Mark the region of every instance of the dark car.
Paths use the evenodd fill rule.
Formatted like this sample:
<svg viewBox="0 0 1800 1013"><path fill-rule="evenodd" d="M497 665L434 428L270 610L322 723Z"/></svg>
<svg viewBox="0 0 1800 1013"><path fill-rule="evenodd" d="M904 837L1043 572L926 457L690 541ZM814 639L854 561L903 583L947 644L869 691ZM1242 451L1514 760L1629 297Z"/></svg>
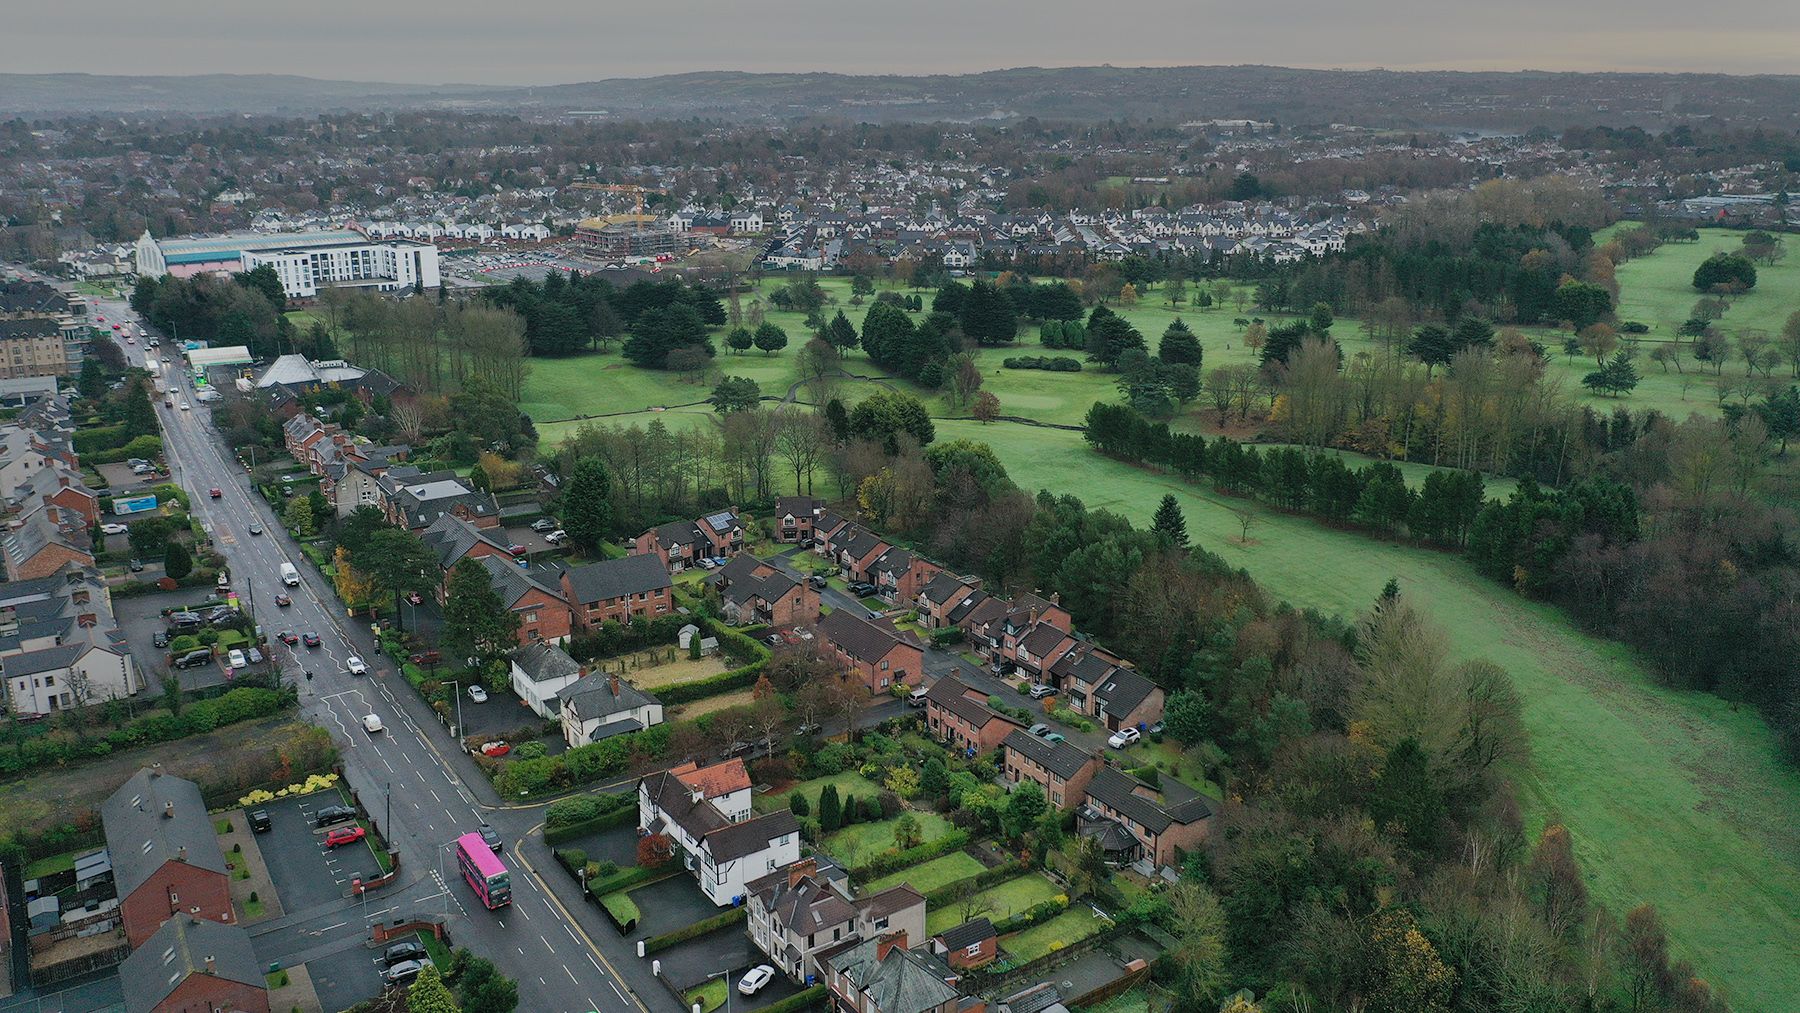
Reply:
<svg viewBox="0 0 1800 1013"><path fill-rule="evenodd" d="M346 805L331 805L320 808L314 815L316 826L325 827L354 820L356 816L356 811L353 807Z"/></svg>
<svg viewBox="0 0 1800 1013"><path fill-rule="evenodd" d="M174 666L179 669L186 669L205 666L212 663L213 657L210 651L206 649L197 649L186 653L174 660Z"/></svg>
<svg viewBox="0 0 1800 1013"><path fill-rule="evenodd" d="M558 525L557 521L553 518L547 517L542 517L535 521L530 526L531 530L540 534L549 532L556 529Z"/></svg>
<svg viewBox="0 0 1800 1013"><path fill-rule="evenodd" d="M427 959L427 952L423 946L415 941L403 941L392 944L385 949L383 955L383 961L386 966L390 967L405 961L422 961Z"/></svg>
<svg viewBox="0 0 1800 1013"><path fill-rule="evenodd" d="M318 648L321 642L319 636L315 633L311 631L307 631L302 634L301 638L306 648Z"/></svg>
<svg viewBox="0 0 1800 1013"><path fill-rule="evenodd" d="M153 635L153 646L160 648L164 648L168 647L171 641L170 635L166 632L158 632Z"/></svg>
<svg viewBox="0 0 1800 1013"><path fill-rule="evenodd" d="M144 563L138 559L134 558L129 561L129 568L131 572L142 572L145 568Z"/></svg>
<svg viewBox="0 0 1800 1013"><path fill-rule="evenodd" d="M259 809L251 811L248 815L248 821L254 832L266 832L272 829L272 822L267 812Z"/></svg>
<svg viewBox="0 0 1800 1013"><path fill-rule="evenodd" d="M478 828L478 832L488 846L495 854L499 854L503 849L504 843L501 837L490 825L483 823Z"/></svg>

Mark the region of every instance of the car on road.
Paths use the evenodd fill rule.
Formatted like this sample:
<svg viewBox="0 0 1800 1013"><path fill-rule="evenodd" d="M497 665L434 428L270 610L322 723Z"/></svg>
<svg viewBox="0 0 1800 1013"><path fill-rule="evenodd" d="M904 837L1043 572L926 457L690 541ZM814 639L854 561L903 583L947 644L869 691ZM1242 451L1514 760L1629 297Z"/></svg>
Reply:
<svg viewBox="0 0 1800 1013"><path fill-rule="evenodd" d="M763 964L747 970L739 981L737 987L740 994L746 996L754 995L769 983L776 973L771 965Z"/></svg>
<svg viewBox="0 0 1800 1013"><path fill-rule="evenodd" d="M178 406L180 411L190 411L191 407L189 403L185 401L181 401Z"/></svg>
<svg viewBox="0 0 1800 1013"><path fill-rule="evenodd" d="M222 498L222 490L218 487L212 487L209 491L210 498L217 499Z"/></svg>
<svg viewBox="0 0 1800 1013"><path fill-rule="evenodd" d="M165 398L163 403L164 403L165 408L173 409L174 405L172 398Z"/></svg>
<svg viewBox="0 0 1800 1013"><path fill-rule="evenodd" d="M171 641L170 635L165 631L158 631L153 636L153 646L160 648L164 648L168 647Z"/></svg>
<svg viewBox="0 0 1800 1013"><path fill-rule="evenodd" d="M817 574L807 577L807 584L816 590L825 590L828 585L827 577Z"/></svg>
<svg viewBox="0 0 1800 1013"><path fill-rule="evenodd" d="M290 630L285 630L277 634L277 639L286 645L293 646L299 642L299 638L295 633Z"/></svg>
<svg viewBox="0 0 1800 1013"><path fill-rule="evenodd" d="M102 525L101 529L104 535L111 535L124 534L128 533L128 526L122 523L110 522Z"/></svg>
<svg viewBox="0 0 1800 1013"><path fill-rule="evenodd" d="M239 669L244 667L248 664L244 653L241 649L231 648L228 654L228 663L232 669Z"/></svg>
<svg viewBox="0 0 1800 1013"><path fill-rule="evenodd" d="M489 848L497 855L503 851L504 841L491 825L483 823L478 826L478 832Z"/></svg>
<svg viewBox="0 0 1800 1013"><path fill-rule="evenodd" d="M555 519L548 517L542 517L535 521L530 526L531 530L541 534L556 530L559 525Z"/></svg>
<svg viewBox="0 0 1800 1013"><path fill-rule="evenodd" d="M248 822L254 832L266 832L272 829L272 822L266 810L257 809L248 813Z"/></svg>
<svg viewBox="0 0 1800 1013"><path fill-rule="evenodd" d="M307 648L317 649L321 643L319 636L315 632L307 631L302 634L302 641Z"/></svg>
<svg viewBox="0 0 1800 1013"><path fill-rule="evenodd" d="M292 600L290 596L285 593L277 593L274 597L275 604L279 607L286 607L291 606Z"/></svg>
<svg viewBox="0 0 1800 1013"><path fill-rule="evenodd" d="M409 981L417 977L422 971L425 965L423 961L418 959L409 959L393 964L382 973L385 981L389 986Z"/></svg>
<svg viewBox="0 0 1800 1013"><path fill-rule="evenodd" d="M1028 730L1029 734L1035 737L1043 737L1049 734L1052 730L1048 724L1042 723L1035 723Z"/></svg>
<svg viewBox="0 0 1800 1013"><path fill-rule="evenodd" d="M1032 684L1029 690L1029 696L1033 699L1042 699L1056 695L1058 691L1056 687L1045 684Z"/></svg>
<svg viewBox="0 0 1800 1013"><path fill-rule="evenodd" d="M395 943L387 947L383 953L383 962L385 966L392 967L406 961L423 961L427 959L427 951L419 942L409 940Z"/></svg>
<svg viewBox="0 0 1800 1013"><path fill-rule="evenodd" d="M248 529L249 534L253 536L259 536L263 534L263 527L258 523L252 523Z"/></svg>
<svg viewBox="0 0 1800 1013"><path fill-rule="evenodd" d="M1108 739L1108 745L1115 749L1124 749L1139 742L1141 738L1141 734L1136 728L1128 727L1119 730Z"/></svg>
<svg viewBox="0 0 1800 1013"><path fill-rule="evenodd" d="M351 655L346 661L346 670L354 675L366 675L368 671L367 667L363 660L359 656Z"/></svg>
<svg viewBox="0 0 1800 1013"><path fill-rule="evenodd" d="M348 826L331 830L325 835L324 842L326 847L334 848L362 840L366 835L366 830L360 826Z"/></svg>
<svg viewBox="0 0 1800 1013"><path fill-rule="evenodd" d="M475 684L471 684L467 689L467 694L472 703L482 704L488 701L488 693L482 686Z"/></svg>
<svg viewBox="0 0 1800 1013"><path fill-rule="evenodd" d="M373 734L383 731L383 725L378 715L372 713L365 715L362 719L362 723L366 731Z"/></svg>

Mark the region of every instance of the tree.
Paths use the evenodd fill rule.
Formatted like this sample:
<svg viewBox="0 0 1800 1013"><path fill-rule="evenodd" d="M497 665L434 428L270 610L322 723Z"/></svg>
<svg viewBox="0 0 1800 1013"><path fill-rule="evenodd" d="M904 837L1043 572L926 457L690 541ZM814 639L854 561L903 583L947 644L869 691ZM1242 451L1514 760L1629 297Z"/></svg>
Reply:
<svg viewBox="0 0 1800 1013"><path fill-rule="evenodd" d="M821 791L818 808L821 833L829 833L838 829L842 824L841 804L839 794L835 784L827 783Z"/></svg>
<svg viewBox="0 0 1800 1013"><path fill-rule="evenodd" d="M1041 787L1034 781L1025 780L1019 783L1008 797L1003 812L1003 828L1008 837L1015 840L1021 837L1034 826L1047 810L1048 804Z"/></svg>
<svg viewBox="0 0 1800 1013"><path fill-rule="evenodd" d="M855 303L859 304L868 297L874 294L875 290L873 279L863 274L856 274L851 280L851 289Z"/></svg>
<svg viewBox="0 0 1800 1013"><path fill-rule="evenodd" d="M731 329L726 338L727 345L732 348L735 354L741 354L753 346L754 336L750 330L741 326Z"/></svg>
<svg viewBox="0 0 1800 1013"><path fill-rule="evenodd" d="M753 340L756 347L767 355L771 355L787 346L789 338L783 329L771 323L765 322L758 326L753 336Z"/></svg>
<svg viewBox="0 0 1800 1013"><path fill-rule="evenodd" d="M1182 691L1168 697L1165 705L1164 718L1167 733L1177 741L1186 746L1195 746L1208 738L1212 720L1211 706L1204 695L1193 691Z"/></svg>
<svg viewBox="0 0 1800 1013"><path fill-rule="evenodd" d="M192 558L185 546L171 539L165 549L163 558L165 573L169 578L178 581L188 576L193 571Z"/></svg>
<svg viewBox="0 0 1800 1013"><path fill-rule="evenodd" d="M466 556L453 567L447 579L442 641L454 658L475 658L485 661L496 658L517 646L521 617L513 611L494 589L491 574L481 560Z"/></svg>
<svg viewBox="0 0 1800 1013"><path fill-rule="evenodd" d="M714 388L710 399L713 403L715 412L721 414L748 411L757 407L761 399L760 387L753 379L734 376L726 376Z"/></svg>
<svg viewBox="0 0 1800 1013"><path fill-rule="evenodd" d="M402 596L409 593L430 594L439 581L438 554L412 531L397 527L387 527L373 533L366 550L357 557L356 566L393 595L397 625L404 625L400 621L403 615L400 605Z"/></svg>
<svg viewBox="0 0 1800 1013"><path fill-rule="evenodd" d="M849 414L849 431L854 437L881 442L890 454L898 452L897 438L905 435L923 447L934 439L935 431L927 411L917 398L899 391L881 390L862 401Z"/></svg>
<svg viewBox="0 0 1800 1013"><path fill-rule="evenodd" d="M1200 882L1185 877L1169 889L1167 896L1170 907L1170 926L1175 929L1177 944L1168 954L1176 974L1178 992L1183 995L1215 1002L1226 981L1226 947L1227 917L1212 890Z"/></svg>
<svg viewBox="0 0 1800 1013"><path fill-rule="evenodd" d="M975 420L985 423L991 423L999 417L1002 405L996 395L987 391L981 391L976 395L971 410L971 415Z"/></svg>
<svg viewBox="0 0 1800 1013"><path fill-rule="evenodd" d="M907 850L920 845L922 838L922 830L918 819L910 813L905 813L896 820L893 830L895 845L899 850Z"/></svg>
<svg viewBox="0 0 1800 1013"><path fill-rule="evenodd" d="M575 462L562 499L562 522L572 544L589 554L596 553L610 526L611 520L611 477L605 465L599 457L583 457Z"/></svg>
<svg viewBox="0 0 1800 1013"><path fill-rule="evenodd" d="M1184 517L1178 502L1172 494L1165 494L1162 498L1153 518L1152 531L1165 539L1169 544L1178 548L1187 548L1188 540Z"/></svg>
<svg viewBox="0 0 1800 1013"><path fill-rule="evenodd" d="M1553 319L1565 322L1578 332L1599 321L1612 312L1613 300L1607 289L1595 284L1570 279L1560 284L1552 296L1550 314Z"/></svg>
<svg viewBox="0 0 1800 1013"><path fill-rule="evenodd" d="M1168 364L1183 363L1190 364L1198 369L1203 363L1203 350L1196 337L1182 319L1177 317L1165 331L1160 340L1157 357Z"/></svg>
<svg viewBox="0 0 1800 1013"><path fill-rule="evenodd" d="M1728 291L1746 291L1754 288L1757 281L1757 271L1750 257L1737 253L1718 252L1714 254L1697 267L1692 278L1693 288L1703 292Z"/></svg>
<svg viewBox="0 0 1800 1013"><path fill-rule="evenodd" d="M1630 393L1639 384L1639 376L1627 353L1621 351L1599 369L1584 375L1582 385L1597 393L1606 393L1615 396Z"/></svg>
<svg viewBox="0 0 1800 1013"><path fill-rule="evenodd" d="M1604 359L1618 347L1619 341L1615 330L1609 325L1602 323L1595 323L1581 330L1579 334L1580 345L1583 351L1594 357L1597 366L1604 364Z"/></svg>
<svg viewBox="0 0 1800 1013"><path fill-rule="evenodd" d="M407 989L406 1004L409 1013L460 1013L449 989L443 982L439 971L435 965L428 962Z"/></svg>
<svg viewBox="0 0 1800 1013"><path fill-rule="evenodd" d="M982 345L1009 344L1016 339L1018 327L1017 310L1006 291L986 281L977 280L970 288L962 303L958 316L964 334Z"/></svg>
<svg viewBox="0 0 1800 1013"><path fill-rule="evenodd" d="M340 600L350 607L360 607L367 604L374 591L373 579L358 570L352 561L349 547L341 540L334 553L334 587Z"/></svg>
<svg viewBox="0 0 1800 1013"><path fill-rule="evenodd" d="M90 356L84 358L76 386L79 393L85 398L91 401L103 397L108 389L105 370L98 357Z"/></svg>
<svg viewBox="0 0 1800 1013"><path fill-rule="evenodd" d="M821 333L821 337L841 353L859 346L859 336L854 326L848 320L844 312L839 310Z"/></svg>
<svg viewBox="0 0 1800 1013"><path fill-rule="evenodd" d="M308 538L316 534L316 521L310 497L296 496L288 503L283 515L285 525L296 533L298 537Z"/></svg>
<svg viewBox="0 0 1800 1013"><path fill-rule="evenodd" d="M655 308L644 311L633 326L632 334L623 347L624 356L640 366L656 369L669 368L669 354L679 349L693 349L710 358L714 351L708 339L706 326L700 315L693 307L683 303L676 303L664 308Z"/></svg>
<svg viewBox="0 0 1800 1013"><path fill-rule="evenodd" d="M517 986L515 982L501 974L490 960L476 956L466 949L459 948L453 957L448 980L454 985L463 1013L513 1013L518 1004Z"/></svg>
<svg viewBox="0 0 1800 1013"><path fill-rule="evenodd" d="M667 834L655 833L640 838L636 848L637 865L654 870L666 864L674 857L674 847L672 841Z"/></svg>

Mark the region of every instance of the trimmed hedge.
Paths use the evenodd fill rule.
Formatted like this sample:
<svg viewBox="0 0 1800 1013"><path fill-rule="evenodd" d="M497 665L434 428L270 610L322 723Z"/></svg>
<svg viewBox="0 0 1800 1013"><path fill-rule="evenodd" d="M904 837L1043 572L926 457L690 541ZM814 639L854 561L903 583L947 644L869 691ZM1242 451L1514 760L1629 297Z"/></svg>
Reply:
<svg viewBox="0 0 1800 1013"><path fill-rule="evenodd" d="M704 679L658 688L653 694L666 706L691 702L750 687L756 683L765 665L764 661L760 661Z"/></svg>
<svg viewBox="0 0 1800 1013"><path fill-rule="evenodd" d="M187 704L177 716L165 712L147 715L103 734L75 740L56 733L38 736L15 743L13 748L0 752L0 775L15 775L53 764L59 766L90 758L105 756L119 750L180 739L244 721L266 717L294 704L293 692L251 687L237 687L216 698Z"/></svg>
<svg viewBox="0 0 1800 1013"><path fill-rule="evenodd" d="M594 798L566 799L552 805L546 813L546 828L543 835L546 844L553 845L589 834L626 825L637 817L637 801L635 795L619 794L599 797L622 799L624 803L608 810ZM569 821L565 811L564 822L556 821L557 807L570 802L593 802L592 815Z"/></svg>
<svg viewBox="0 0 1800 1013"><path fill-rule="evenodd" d="M695 922L674 931L645 940L644 947L646 954L654 953L678 944L747 920L747 907L738 906L712 917Z"/></svg>
<svg viewBox="0 0 1800 1013"><path fill-rule="evenodd" d="M588 881L587 886L590 893L596 896L601 896L640 885L650 880L666 876L669 870L666 865L657 867L631 866L622 869L610 876Z"/></svg>
<svg viewBox="0 0 1800 1013"><path fill-rule="evenodd" d="M1067 357L1042 357L1022 356L1004 358L1003 363L1004 368L1023 370L1040 370L1058 372L1078 372L1082 370L1081 361Z"/></svg>
<svg viewBox="0 0 1800 1013"><path fill-rule="evenodd" d="M996 933L1002 935L1028 928L1055 917L1068 909L1069 905L1067 900L1052 899L1041 902L1022 912L994 923Z"/></svg>
<svg viewBox="0 0 1800 1013"><path fill-rule="evenodd" d="M827 1002L827 987L823 984L817 984L793 995L764 1007L761 1013L795 1013L823 1005Z"/></svg>
<svg viewBox="0 0 1800 1013"><path fill-rule="evenodd" d="M975 875L947 884L926 894L928 908L942 907L957 900L962 890L969 888L978 891L1017 877L1031 870L1030 864L1015 859L985 870Z"/></svg>
<svg viewBox="0 0 1800 1013"><path fill-rule="evenodd" d="M965 847L971 841L968 832L960 829L955 829L934 840L903 851L889 851L878 855L865 864L846 870L852 878L872 878L879 877Z"/></svg>

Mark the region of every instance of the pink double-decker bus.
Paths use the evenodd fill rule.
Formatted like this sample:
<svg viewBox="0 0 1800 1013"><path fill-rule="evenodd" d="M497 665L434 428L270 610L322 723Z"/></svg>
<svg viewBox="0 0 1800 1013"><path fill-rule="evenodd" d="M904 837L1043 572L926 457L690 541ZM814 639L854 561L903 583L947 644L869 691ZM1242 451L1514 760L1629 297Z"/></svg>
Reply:
<svg viewBox="0 0 1800 1013"><path fill-rule="evenodd" d="M457 838L455 844L458 864L462 874L477 896L488 909L495 909L509 904L511 897L509 872L486 843L480 833L468 833Z"/></svg>

